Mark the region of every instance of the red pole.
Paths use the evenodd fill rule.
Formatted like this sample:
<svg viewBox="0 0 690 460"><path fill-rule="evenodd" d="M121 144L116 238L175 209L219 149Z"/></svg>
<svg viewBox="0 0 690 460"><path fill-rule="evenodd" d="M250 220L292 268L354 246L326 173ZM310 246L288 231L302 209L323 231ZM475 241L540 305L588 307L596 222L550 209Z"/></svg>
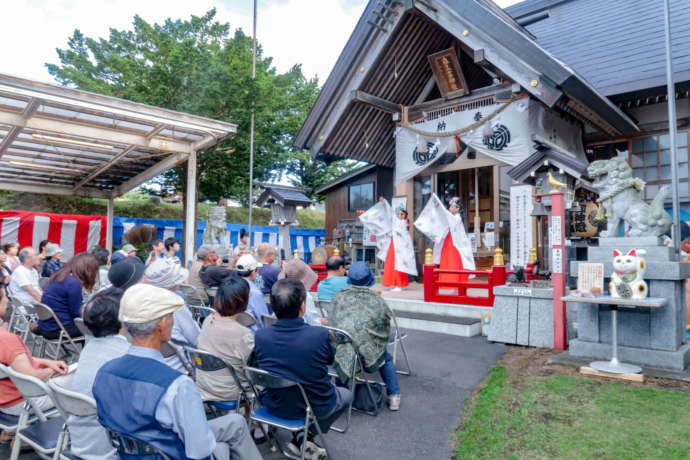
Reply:
<svg viewBox="0 0 690 460"><path fill-rule="evenodd" d="M554 297L553 303L554 307L554 348L561 350L567 350L567 333L566 310L565 303L561 300L565 295L566 280L565 276L566 266L565 241L565 214L564 197L563 193L551 193L551 231L552 253L552 261L553 267L552 274Z"/></svg>

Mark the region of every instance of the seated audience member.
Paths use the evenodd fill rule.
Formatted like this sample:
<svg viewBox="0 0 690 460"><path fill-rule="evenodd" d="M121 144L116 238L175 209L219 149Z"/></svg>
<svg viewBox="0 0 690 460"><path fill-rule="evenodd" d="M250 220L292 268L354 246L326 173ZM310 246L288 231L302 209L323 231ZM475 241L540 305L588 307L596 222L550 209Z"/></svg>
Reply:
<svg viewBox="0 0 690 460"><path fill-rule="evenodd" d="M108 278L108 273L110 266L110 254L108 250L104 248L99 247L95 247L90 253L96 258L99 268L99 273L94 291L99 291L110 287L111 284Z"/></svg>
<svg viewBox="0 0 690 460"><path fill-rule="evenodd" d="M11 368L16 371L46 381L55 373L63 375L67 372L67 366L64 362L38 358L34 358L25 344L19 336L0 328L0 363ZM9 378L0 379L0 412L17 416L21 414L24 404L24 400L21 394ZM42 411L53 407L52 401L48 395L31 399ZM0 287L0 317L5 316L8 300L4 288Z"/></svg>
<svg viewBox="0 0 690 460"><path fill-rule="evenodd" d="M284 266L284 271L279 275L279 279L288 278L295 279L301 282L305 288L306 296L305 304L306 308L305 313L303 317L304 321L311 325L320 325L329 324L325 318L322 318L309 291L319 277L315 273L302 259L291 259Z"/></svg>
<svg viewBox="0 0 690 460"><path fill-rule="evenodd" d="M37 253L32 247L25 247L19 253L19 258L21 265L17 266L12 272L8 292L11 297L24 303L29 304L34 301L41 302L42 291L39 284L39 275L34 266L38 264L39 260Z"/></svg>
<svg viewBox="0 0 690 460"><path fill-rule="evenodd" d="M166 365L160 352L161 344L170 340L174 321L173 313L185 306L182 298L171 291L143 284L138 284L125 291L120 303L119 319L132 337L132 345L124 356L109 361L97 372L93 387L93 394L97 404L99 421L109 429L150 444L174 459L206 459L212 455L216 460L239 459L262 459L251 438L249 430L243 417L233 413L207 421L200 395L195 383L188 377Z"/></svg>
<svg viewBox="0 0 690 460"><path fill-rule="evenodd" d="M400 394L395 365L387 349L390 331L390 316L384 299L375 292L369 289L375 282L374 274L366 263L360 261L352 264L349 271L348 279L351 286L335 295L332 299L329 314L329 325L344 330L350 334L358 345L365 370L370 373L378 370L386 386L389 409L393 411L399 410L400 402ZM346 380L355 362L353 349L349 344L338 346L335 363L335 367L341 379Z"/></svg>
<svg viewBox="0 0 690 460"><path fill-rule="evenodd" d="M61 269L53 274L49 279L42 296L42 302L53 310L55 314L71 337L79 337L83 335L74 323L74 318L81 317L82 301L83 303L82 291L91 292L98 276L98 264L95 257L88 253L80 253L71 258ZM47 339L57 339L60 334L60 327L54 319L38 321L38 333Z"/></svg>
<svg viewBox="0 0 690 460"><path fill-rule="evenodd" d="M326 328L309 326L302 320L305 310L306 292L302 283L294 279L282 279L274 284L271 294L271 303L278 319L272 326L257 331L255 338L255 356L258 367L275 374L302 384L323 432L327 433L331 425L349 405L353 396L348 389L334 386L328 374L328 366L334 363L335 347ZM266 390L261 402L277 416L290 419L305 419L305 407L302 396L297 388L293 386L287 388ZM303 432L298 432L293 438L289 448L298 455L303 440ZM313 433L309 432L307 449L325 454L323 449L313 444Z"/></svg>
<svg viewBox="0 0 690 460"><path fill-rule="evenodd" d="M328 258L326 262L327 274L327 278L318 283L317 293L320 300L330 301L335 294L349 286L348 281L344 258L338 255L335 255Z"/></svg>
<svg viewBox="0 0 690 460"><path fill-rule="evenodd" d="M11 277L11 273L5 264L7 260L7 256L4 251L0 248L0 284L5 287L8 287Z"/></svg>
<svg viewBox="0 0 690 460"><path fill-rule="evenodd" d="M15 242L10 243L6 243L3 247L4 252L6 253L7 257L6 267L12 272L19 266L22 264L18 256L19 250L19 245Z"/></svg>
<svg viewBox="0 0 690 460"><path fill-rule="evenodd" d="M201 277L200 273L203 268L210 265L218 265L219 260L222 263L213 247L205 244L198 248L196 261L192 265L189 270L189 275L188 284L194 286L197 292L197 296L204 302L208 300Z"/></svg>
<svg viewBox="0 0 690 460"><path fill-rule="evenodd" d="M147 284L174 292L182 298L184 303L184 297L179 290L180 285L187 281L188 271L179 264L176 264L167 259L158 259L152 263L146 268L145 275ZM191 312L187 306L183 304L183 307L175 311L174 316L174 325L172 329L172 339L175 344L197 347L200 329ZM166 363L174 369L184 371L184 366L176 354L165 359Z"/></svg>
<svg viewBox="0 0 690 460"><path fill-rule="evenodd" d="M205 318L198 341L198 347L219 357L234 369L238 377L243 380L243 368L247 363L254 347L254 334L250 329L240 324L237 320L237 315L246 310L249 298L250 289L247 283L239 277L233 276L225 279L218 288L214 301L216 313ZM196 381L203 400L229 401L237 399L239 391L233 378L227 369L214 372L197 371Z"/></svg>
<svg viewBox="0 0 690 460"><path fill-rule="evenodd" d="M120 252L126 256L124 257L137 257L137 250L135 246L131 244L127 243L129 244L125 244L121 249Z"/></svg>
<svg viewBox="0 0 690 460"><path fill-rule="evenodd" d="M89 340L79 356L78 366L72 381L71 390L79 392L92 397L92 387L97 372L107 362L126 354L130 346L125 336L125 332L118 318L120 301L123 291L116 288L109 288L98 293L92 297L84 307L83 319L85 324L93 334L94 338ZM99 460L113 457L116 453L105 430L100 424L96 416L84 417L69 416L68 423L70 438L70 452L82 460Z"/></svg>
<svg viewBox="0 0 690 460"><path fill-rule="evenodd" d="M165 258L165 246L164 242L160 239L157 238L152 240L149 244L149 253L148 257L146 261L146 265L148 265L154 261L160 258Z"/></svg>
<svg viewBox="0 0 690 460"><path fill-rule="evenodd" d="M180 250L180 245L178 240L174 237L170 237L164 240L164 245L166 253L165 257L167 260L176 264L181 264L180 258L176 255Z"/></svg>
<svg viewBox="0 0 690 460"><path fill-rule="evenodd" d="M238 244L234 247L233 253L236 257L238 255L240 256L246 254L251 254L251 248L249 245L249 237L248 233L246 229L242 228L240 231Z"/></svg>
<svg viewBox="0 0 690 460"><path fill-rule="evenodd" d="M138 258L127 258L116 264L114 262L108 271L108 279L113 287L123 290L123 291L140 282L145 282L146 279L144 275L146 267Z"/></svg>
<svg viewBox="0 0 690 460"><path fill-rule="evenodd" d="M258 261L261 265L258 270L258 274L263 279L262 292L265 295L269 294L273 285L277 280L278 276L281 272L280 268L273 266L276 256L275 248L269 243L261 243L257 248L257 255Z"/></svg>
<svg viewBox="0 0 690 460"><path fill-rule="evenodd" d="M244 254L236 261L235 268L239 276L245 279L250 287L249 302L247 310L257 320L257 324L250 327L255 331L259 328L263 327L263 323L261 318L261 314L270 315L270 312L265 302L263 294L255 282L258 275L258 268L261 266L251 254Z"/></svg>
<svg viewBox="0 0 690 460"><path fill-rule="evenodd" d="M40 262L36 268L39 273L42 273L44 265L47 259L47 255L46 252L50 244L52 244L51 241L46 239L47 240L42 240L39 244L38 251Z"/></svg>
<svg viewBox="0 0 690 460"><path fill-rule="evenodd" d="M46 257L45 262L42 266L41 276L45 278L49 278L54 273L60 269L64 265L61 259L63 254L62 248L56 244L51 243L47 247L45 251Z"/></svg>

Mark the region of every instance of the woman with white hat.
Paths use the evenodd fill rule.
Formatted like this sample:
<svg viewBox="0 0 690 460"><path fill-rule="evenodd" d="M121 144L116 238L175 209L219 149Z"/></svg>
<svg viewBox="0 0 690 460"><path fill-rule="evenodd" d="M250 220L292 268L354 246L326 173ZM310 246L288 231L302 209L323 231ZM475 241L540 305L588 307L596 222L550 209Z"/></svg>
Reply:
<svg viewBox="0 0 690 460"><path fill-rule="evenodd" d="M146 279L146 283L158 287L172 291L185 298L179 290L180 285L186 283L189 272L180 265L166 259L157 259L146 268L144 274ZM172 342L186 344L197 348L200 329L189 308L185 305L182 309L178 310L174 313L174 323L171 336ZM165 359L167 364L177 370L184 372L184 366L177 356L172 356Z"/></svg>
<svg viewBox="0 0 690 460"><path fill-rule="evenodd" d="M63 262L61 260L63 252L62 248L59 245L50 243L46 249L46 260L43 266L42 272L41 276L46 278L49 277L63 266Z"/></svg>

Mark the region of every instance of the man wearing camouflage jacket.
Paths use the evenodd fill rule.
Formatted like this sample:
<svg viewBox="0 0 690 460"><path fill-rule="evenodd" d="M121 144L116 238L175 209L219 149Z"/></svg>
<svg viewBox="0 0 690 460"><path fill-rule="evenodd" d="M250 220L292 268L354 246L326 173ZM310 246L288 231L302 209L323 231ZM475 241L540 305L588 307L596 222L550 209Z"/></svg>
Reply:
<svg viewBox="0 0 690 460"><path fill-rule="evenodd" d="M389 409L395 411L400 408L400 390L397 379L396 369L391 356L387 351L391 318L384 299L368 288L374 284L375 278L369 266L364 262L356 262L351 265L348 277L349 287L336 294L331 301L329 316L329 325L346 331L352 336L359 349L365 372L373 372L378 369L386 387ZM338 345L336 353L335 367L342 381L347 380L355 363L354 349L348 344Z"/></svg>

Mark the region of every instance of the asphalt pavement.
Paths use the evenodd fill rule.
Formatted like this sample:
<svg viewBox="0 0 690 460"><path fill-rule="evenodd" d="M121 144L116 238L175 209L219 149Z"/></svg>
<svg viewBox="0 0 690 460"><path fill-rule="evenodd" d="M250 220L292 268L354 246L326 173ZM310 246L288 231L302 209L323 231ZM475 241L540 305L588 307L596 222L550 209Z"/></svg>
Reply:
<svg viewBox="0 0 690 460"><path fill-rule="evenodd" d="M332 431L327 434L326 439L332 458L336 460L362 459L383 460L421 459L426 460L448 460L451 455L451 436L462 414L463 402L507 349L504 344L491 344L483 337L466 338L418 331L408 331L406 345L413 371L413 376L398 375L401 388L402 402L400 411L392 412L384 407L376 417L353 411L350 429L345 435ZM259 447L267 460L284 458L278 453L270 453L265 443ZM0 445L0 459L9 458L9 448L5 445ZM32 460L38 457L31 453L20 456L21 460ZM336 423L341 426L344 417Z"/></svg>

